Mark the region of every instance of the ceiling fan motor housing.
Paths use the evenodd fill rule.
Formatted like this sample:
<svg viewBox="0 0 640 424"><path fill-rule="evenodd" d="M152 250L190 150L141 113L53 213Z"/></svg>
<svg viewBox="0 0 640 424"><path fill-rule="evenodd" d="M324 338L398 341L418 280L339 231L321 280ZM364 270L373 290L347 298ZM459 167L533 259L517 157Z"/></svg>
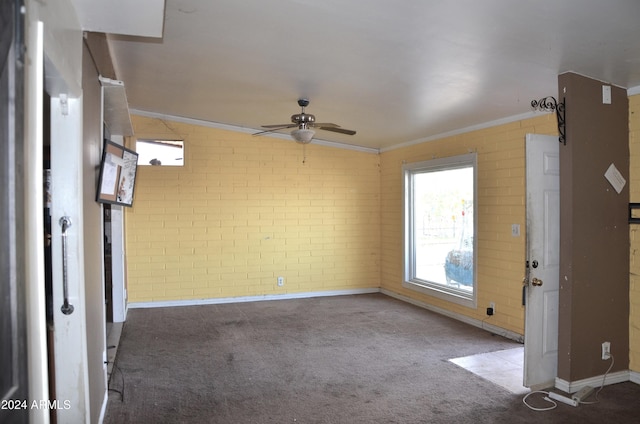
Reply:
<svg viewBox="0 0 640 424"><path fill-rule="evenodd" d="M297 126L299 130L295 130L291 133L296 141L301 141L305 143L309 142L313 136L313 132L310 128L318 128L322 130L335 132L350 135L354 135L356 131L341 128L340 126L332 123L317 123L314 115L305 113L305 107L309 105L309 100L303 98L298 100L298 105L302 108L301 113L295 114L291 116L291 122L295 125L287 124L281 124L263 125L262 128L268 128L269 130L260 132L253 135L260 135L269 132L290 128ZM305 137L295 135L292 133L301 134L295 131L304 131Z"/></svg>
<svg viewBox="0 0 640 424"><path fill-rule="evenodd" d="M315 121L315 117L314 115L303 113L299 113L301 114L295 114L291 116L291 121L296 124L300 125L301 124L307 124L314 123Z"/></svg>
<svg viewBox="0 0 640 424"><path fill-rule="evenodd" d="M313 124L315 121L315 116L310 114L305 114L305 109L309 104L309 100L302 98L298 100L298 104L302 109L301 113L292 115L291 118L291 122L297 124L300 129L306 129L308 126L308 124Z"/></svg>

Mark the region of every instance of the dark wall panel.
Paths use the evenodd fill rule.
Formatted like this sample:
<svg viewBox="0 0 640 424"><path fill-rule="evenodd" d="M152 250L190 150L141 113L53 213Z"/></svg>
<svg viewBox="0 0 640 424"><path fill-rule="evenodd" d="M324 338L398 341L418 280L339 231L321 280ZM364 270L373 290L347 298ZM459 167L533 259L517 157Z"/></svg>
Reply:
<svg viewBox="0 0 640 424"><path fill-rule="evenodd" d="M627 90L611 86L611 104L603 104L603 82L572 73L559 75L559 98L566 97L566 144L560 147L561 220L559 342L558 377L570 382L604 374L610 363L601 359L601 344L605 341L611 342L611 349L615 359L614 371L628 369L629 271L628 182L619 194L605 178L605 173L612 163L629 182L628 111Z"/></svg>

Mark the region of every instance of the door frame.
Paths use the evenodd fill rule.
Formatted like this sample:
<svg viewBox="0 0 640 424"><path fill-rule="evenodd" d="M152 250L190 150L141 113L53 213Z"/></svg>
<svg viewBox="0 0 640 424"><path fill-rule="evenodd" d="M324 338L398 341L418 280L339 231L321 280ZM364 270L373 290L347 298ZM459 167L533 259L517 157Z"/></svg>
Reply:
<svg viewBox="0 0 640 424"><path fill-rule="evenodd" d="M56 360L55 366L56 384L56 395L59 399L68 400L73 407L68 409L61 408L57 410L59 422L90 422L86 329L86 309L84 287L84 248L82 186L82 98L69 98L62 95L57 97L51 96L51 124L52 236L53 302L54 330L54 348ZM73 313L66 315L61 310L64 300L63 286L64 282L61 217L70 217L71 225L66 232L66 271L69 303L74 307Z"/></svg>
<svg viewBox="0 0 640 424"><path fill-rule="evenodd" d="M123 323L126 319L128 309L127 304L126 276L125 255L125 223L124 221L125 211L123 206L113 204L111 207L111 251L112 305L111 303L113 323ZM109 140L124 147L124 135L110 135Z"/></svg>
<svg viewBox="0 0 640 424"><path fill-rule="evenodd" d="M26 220L25 249L28 265L25 278L28 294L28 309L29 377L29 399L45 400L49 399L49 374L46 313L45 272L44 260L45 242L43 235L45 234L43 213L44 209L43 151L44 71L44 22L27 19L26 27L27 61L25 80L25 143L26 147L25 164L25 185L30 188L25 191L26 210L25 214ZM48 423L50 418L49 410L41 408L29 410L32 422Z"/></svg>

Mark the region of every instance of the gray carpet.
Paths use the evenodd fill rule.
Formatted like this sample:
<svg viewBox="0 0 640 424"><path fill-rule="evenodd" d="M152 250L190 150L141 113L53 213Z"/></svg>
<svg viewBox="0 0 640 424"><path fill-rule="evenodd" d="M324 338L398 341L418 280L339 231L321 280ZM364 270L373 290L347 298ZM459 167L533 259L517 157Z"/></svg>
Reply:
<svg viewBox="0 0 640 424"><path fill-rule="evenodd" d="M508 423L630 423L640 421L640 385L624 383L606 387L600 394L601 403L576 408L562 404L552 411L534 412L522 404L522 395L516 395L451 363L447 359L517 347L517 343L380 294L364 295L201 306L130 310L123 332L111 381L105 423ZM542 408L546 403L530 398L532 403Z"/></svg>

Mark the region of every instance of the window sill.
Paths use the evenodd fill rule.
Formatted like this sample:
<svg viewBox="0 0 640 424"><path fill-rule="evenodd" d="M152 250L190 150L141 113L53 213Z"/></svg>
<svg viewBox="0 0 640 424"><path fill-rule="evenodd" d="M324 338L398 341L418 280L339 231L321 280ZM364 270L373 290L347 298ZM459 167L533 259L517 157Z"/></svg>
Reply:
<svg viewBox="0 0 640 424"><path fill-rule="evenodd" d="M475 309L477 309L477 303L475 296L471 297L462 296L445 290L440 290L434 287L416 282L412 281L403 281L402 287L426 294L437 298L443 300L463 306Z"/></svg>

